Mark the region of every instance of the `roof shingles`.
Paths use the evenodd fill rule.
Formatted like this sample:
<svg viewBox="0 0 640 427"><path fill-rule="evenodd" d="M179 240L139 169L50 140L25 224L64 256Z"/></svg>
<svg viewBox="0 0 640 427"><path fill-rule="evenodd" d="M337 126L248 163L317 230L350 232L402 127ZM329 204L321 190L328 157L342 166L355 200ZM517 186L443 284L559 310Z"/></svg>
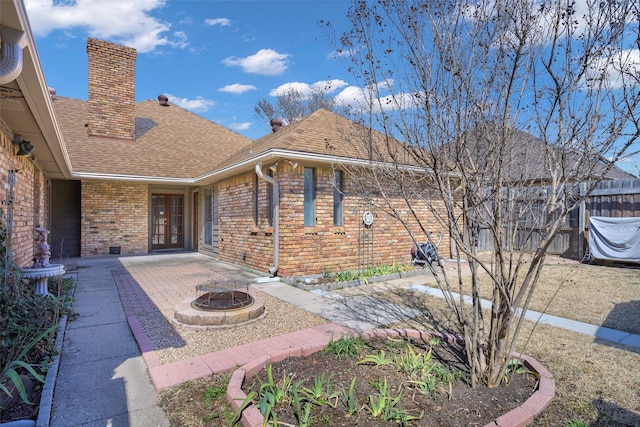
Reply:
<svg viewBox="0 0 640 427"><path fill-rule="evenodd" d="M252 144L250 139L174 105L162 106L156 101L144 101L136 103L135 115L136 125L136 141L89 136L86 126L88 119L88 105L86 101L62 97L57 97L54 103L55 112L60 125L73 169L75 173L114 175L135 177L193 179L214 170L226 159L239 150L244 150Z"/></svg>

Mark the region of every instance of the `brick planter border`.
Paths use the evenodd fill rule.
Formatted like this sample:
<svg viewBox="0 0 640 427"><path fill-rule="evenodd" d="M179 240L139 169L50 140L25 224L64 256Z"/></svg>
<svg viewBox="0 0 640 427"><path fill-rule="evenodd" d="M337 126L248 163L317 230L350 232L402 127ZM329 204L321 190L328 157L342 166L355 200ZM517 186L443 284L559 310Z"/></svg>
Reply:
<svg viewBox="0 0 640 427"><path fill-rule="evenodd" d="M532 371L539 375L539 384L537 389L523 404L501 416L484 427L519 427L528 425L533 419L548 407L555 395L555 381L550 372L546 369L536 360L526 355L513 354L519 359ZM257 358L234 371L230 379L227 390L227 399L234 411L238 411L247 396L242 389L244 381L264 369L268 363L275 363L289 357L305 357L324 349L324 344L305 347L289 348L271 356L264 356ZM403 337L426 340L431 337L438 337L449 342L462 342L461 337L436 333L427 333L423 331L411 329L398 330L394 329L375 329L360 333L359 336L364 339L369 339L374 337L391 338ZM256 406L250 405L243 410L241 420L243 427L262 427L264 423L264 418Z"/></svg>

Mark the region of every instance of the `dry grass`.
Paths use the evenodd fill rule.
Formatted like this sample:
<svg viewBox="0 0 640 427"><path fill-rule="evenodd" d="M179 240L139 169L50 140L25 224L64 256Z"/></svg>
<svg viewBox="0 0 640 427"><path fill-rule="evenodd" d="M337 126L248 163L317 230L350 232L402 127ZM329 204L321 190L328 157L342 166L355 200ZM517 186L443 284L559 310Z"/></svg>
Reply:
<svg viewBox="0 0 640 427"><path fill-rule="evenodd" d="M587 335L545 325L536 325L527 321L518 341L518 350L539 360L553 375L556 381L556 399L543 415L534 421L533 426L561 426L568 422L577 420L585 422L590 426L640 426L640 349L616 345L609 342L597 340ZM542 311L547 307L548 313L580 321L640 334L640 275L638 270L604 266L574 264L570 265L545 265L531 309ZM450 311L442 299L423 295L406 289L398 289L393 292L380 292L376 297L406 304L424 310L425 317L394 325L399 327L433 328L451 331L454 325ZM484 298L489 287L483 286Z"/></svg>
<svg viewBox="0 0 640 427"><path fill-rule="evenodd" d="M640 334L640 275L640 270L634 268L573 263L556 264L553 259L543 269L529 309L592 324L633 333ZM492 286L488 280L483 280L480 289L482 298L491 299ZM466 290L470 289L470 282L465 280Z"/></svg>

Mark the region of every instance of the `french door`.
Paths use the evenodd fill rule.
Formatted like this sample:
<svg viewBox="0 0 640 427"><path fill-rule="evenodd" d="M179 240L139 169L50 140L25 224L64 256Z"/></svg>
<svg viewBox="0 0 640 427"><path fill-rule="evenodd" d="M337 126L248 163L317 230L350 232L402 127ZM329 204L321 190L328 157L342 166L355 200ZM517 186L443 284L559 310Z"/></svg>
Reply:
<svg viewBox="0 0 640 427"><path fill-rule="evenodd" d="M184 196L177 194L152 194L152 250L161 249L180 248L184 248Z"/></svg>

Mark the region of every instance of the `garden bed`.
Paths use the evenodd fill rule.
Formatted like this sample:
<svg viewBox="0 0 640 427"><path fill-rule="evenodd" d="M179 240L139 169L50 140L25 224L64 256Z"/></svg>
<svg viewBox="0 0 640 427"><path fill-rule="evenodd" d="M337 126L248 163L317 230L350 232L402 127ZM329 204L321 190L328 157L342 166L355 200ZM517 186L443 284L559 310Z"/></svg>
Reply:
<svg viewBox="0 0 640 427"><path fill-rule="evenodd" d="M454 340L433 339L420 331L376 330L365 334L366 344L352 357L346 357L348 345L330 345L325 348L309 348L293 349L283 354L260 358L234 372L228 387L227 398L236 410L243 408L242 421L244 426L261 425L265 417L288 425L377 426L409 425L414 426L493 425L493 421L500 419L502 425L523 425L544 409L552 400L555 388L550 374L534 360L523 357L506 385L495 388L477 387L472 389L461 374L464 364L461 344ZM279 403L274 402L274 395L284 395ZM430 373L423 377L425 363Z"/></svg>

